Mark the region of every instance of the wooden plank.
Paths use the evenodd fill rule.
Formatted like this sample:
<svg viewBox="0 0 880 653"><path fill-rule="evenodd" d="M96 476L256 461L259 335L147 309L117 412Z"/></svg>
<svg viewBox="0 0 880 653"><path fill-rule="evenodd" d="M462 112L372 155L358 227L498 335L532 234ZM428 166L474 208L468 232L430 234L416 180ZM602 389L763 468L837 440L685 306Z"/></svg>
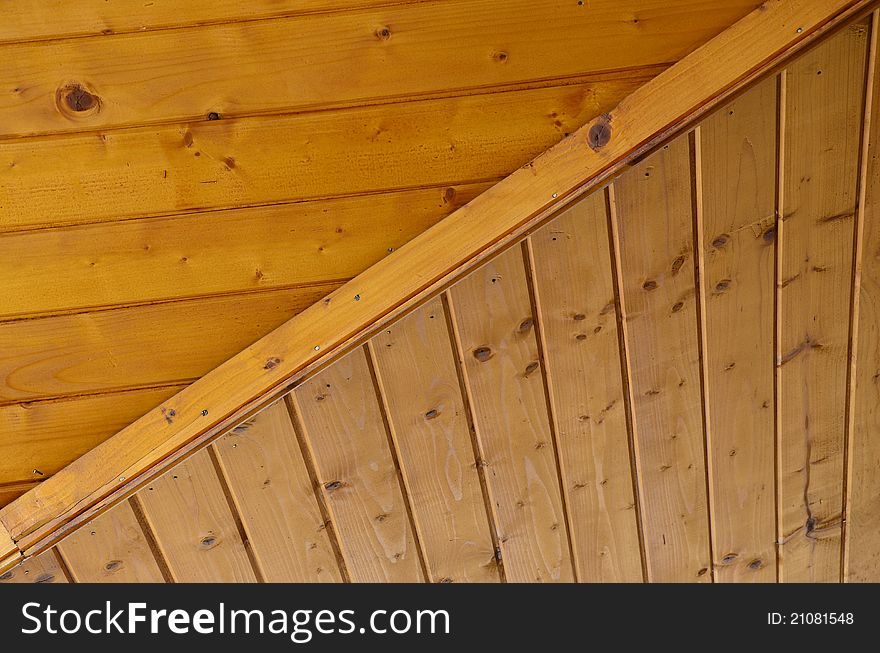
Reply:
<svg viewBox="0 0 880 653"><path fill-rule="evenodd" d="M271 18L286 15L292 15L390 4L389 0L358 0L355 4L348 0L257 0L243 4L235 0L190 0L185 4L167 0L157 0L147 3L136 0L109 2L105 0L83 0L74 7L63 0L12 0L7 3L5 20L0 25L0 43L28 41L79 36L116 34L127 32L136 32L188 25L196 25Z"/></svg>
<svg viewBox="0 0 880 653"><path fill-rule="evenodd" d="M207 450L197 453L148 485L136 496L175 582L254 582L256 578L232 512Z"/></svg>
<svg viewBox="0 0 880 653"><path fill-rule="evenodd" d="M0 431L4 436L0 441L0 482L7 484L37 479L44 480L124 427L180 390L183 386L173 385L128 392L88 396L72 400L14 404L0 407Z"/></svg>
<svg viewBox="0 0 880 653"><path fill-rule="evenodd" d="M4 199L0 231L95 222L259 204L266 204L501 178L615 103L647 78L633 75L606 81L334 111L136 128L102 134L83 134L43 139L17 139L5 143L0 151L0 194Z"/></svg>
<svg viewBox="0 0 880 653"><path fill-rule="evenodd" d="M346 280L358 274L488 188L490 184L473 184L310 202L55 229L8 235L0 238L0 318L31 316L217 294L298 286Z"/></svg>
<svg viewBox="0 0 880 653"><path fill-rule="evenodd" d="M702 405L699 342L694 267L694 220L688 136L679 137L630 169L614 183L616 210L615 221L623 276L620 280L626 343L629 354L638 473L641 497L648 579L655 582L704 582L712 580L711 568Z"/></svg>
<svg viewBox="0 0 880 653"><path fill-rule="evenodd" d="M794 4L780 0L772 0L629 96L613 111L596 119L572 135L358 277L181 392L171 404L159 407L71 465L62 473L0 511L0 520L27 551L40 550L208 440L229 428L286 390L292 381L392 321L396 317L521 236L585 191L595 188L654 145L703 115L754 79L872 5L873 0L808 0ZM175 411L176 418L167 421L169 407Z"/></svg>
<svg viewBox="0 0 880 653"><path fill-rule="evenodd" d="M150 545L129 503L122 502L86 525L58 544L56 548L66 563L75 582L109 583L163 582L164 578Z"/></svg>
<svg viewBox="0 0 880 653"><path fill-rule="evenodd" d="M20 584L33 583L54 583L63 584L69 582L59 563L56 551L52 549L37 556L27 558L14 567L0 574L0 583Z"/></svg>
<svg viewBox="0 0 880 653"><path fill-rule="evenodd" d="M599 190L572 207L531 236L530 243L533 254L533 278L539 322L543 339L551 401L557 426L561 472L568 490L567 503L571 517L574 558L581 582L641 582L642 574L638 520L633 492L627 420L618 343L615 291L611 264L605 193Z"/></svg>
<svg viewBox="0 0 880 653"><path fill-rule="evenodd" d="M157 122L204 120L210 111L224 117L374 102L381 99L460 91L675 62L757 6L756 0L729 0L722 5L691 0L595 0L589 8L566 0L510 0L501 4L488 0L460 0L456 2L404 3L376 9L138 34L2 46L5 65L0 74L0 88L15 89L0 96L0 136L87 130ZM88 93L88 106L75 105L70 93Z"/></svg>
<svg viewBox="0 0 880 653"><path fill-rule="evenodd" d="M425 580L415 535L413 531L381 411L364 351L357 349L296 388L292 396L303 427L305 440L316 469L317 478L329 510L351 580L355 582L420 582Z"/></svg>
<svg viewBox="0 0 880 653"><path fill-rule="evenodd" d="M526 273L521 248L514 246L462 280L449 291L449 303L454 316L461 357L489 492L496 523L506 578L512 582L562 582L574 580L567 520L557 472L557 460L546 400Z"/></svg>
<svg viewBox="0 0 880 653"><path fill-rule="evenodd" d="M854 223L866 58L866 24L857 22L790 64L786 71L786 117L783 221L781 235L780 341L778 351L780 416L779 429L779 478L780 580L787 582L837 582L840 577L841 554L840 543L845 428Z"/></svg>
<svg viewBox="0 0 880 653"><path fill-rule="evenodd" d="M774 371L775 287L777 78L770 77L726 105L701 123L698 134L701 161L703 234L702 239L705 346L706 408L711 420L708 455L710 472L715 580L719 582L772 582L776 580L774 435L775 423Z"/></svg>
<svg viewBox="0 0 880 653"><path fill-rule="evenodd" d="M0 404L162 385L186 383L204 374L340 286L336 283L266 292L246 293L11 322L0 325L0 350L5 353L0 361ZM46 403L43 412L55 410Z"/></svg>
<svg viewBox="0 0 880 653"><path fill-rule="evenodd" d="M0 526L0 574L4 574L11 566L13 566L20 557L21 553L4 526Z"/></svg>
<svg viewBox="0 0 880 653"><path fill-rule="evenodd" d="M389 423L413 508L414 521L424 548L430 578L442 582L497 582L499 578L494 546L470 433L467 412L460 389L445 311L440 299L435 299L376 335L369 343L382 395L386 404Z"/></svg>
<svg viewBox="0 0 880 653"><path fill-rule="evenodd" d="M880 83L877 56L880 25L880 12L875 11L872 17L869 68L859 179L860 183L857 210L858 247L855 258L857 269L855 275L854 332L851 347L852 374L850 383L851 429L848 458L843 580L849 582L877 582L880 578L880 490L880 447L876 435L880 430L880 314L880 219L880 158L877 151L880 146Z"/></svg>
<svg viewBox="0 0 880 653"><path fill-rule="evenodd" d="M19 482L13 482L0 484L0 507L4 506L11 502L38 485L40 481L23 481ZM0 527L0 533L4 532Z"/></svg>
<svg viewBox="0 0 880 653"><path fill-rule="evenodd" d="M283 401L279 401L221 438L213 444L256 559L267 582L339 582L341 578L333 547L314 493L313 485L305 465L288 411Z"/></svg>

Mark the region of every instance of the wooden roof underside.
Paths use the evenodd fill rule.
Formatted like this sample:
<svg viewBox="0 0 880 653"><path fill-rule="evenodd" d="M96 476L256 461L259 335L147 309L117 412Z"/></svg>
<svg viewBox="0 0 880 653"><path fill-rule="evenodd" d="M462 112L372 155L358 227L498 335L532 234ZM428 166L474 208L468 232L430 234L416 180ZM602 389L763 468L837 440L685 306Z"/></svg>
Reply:
<svg viewBox="0 0 880 653"><path fill-rule="evenodd" d="M845 560L844 513L852 519L851 538L867 538L875 484L870 468L871 381L854 382L876 364L854 365L858 353L871 361L875 320L870 310L859 313L863 248L871 248L868 142L878 21L863 18L874 2L769 2L519 171L0 511L10 567L23 551L35 576L141 580L832 580L872 576L868 558ZM281 496L301 509L281 543L267 544ZM440 432L449 448L442 461L424 444ZM586 394L577 382L587 370L600 379ZM830 389L801 401L803 384ZM199 518L181 530L183 514ZM435 470L446 464L445 485ZM120 546L120 559L103 560Z"/></svg>

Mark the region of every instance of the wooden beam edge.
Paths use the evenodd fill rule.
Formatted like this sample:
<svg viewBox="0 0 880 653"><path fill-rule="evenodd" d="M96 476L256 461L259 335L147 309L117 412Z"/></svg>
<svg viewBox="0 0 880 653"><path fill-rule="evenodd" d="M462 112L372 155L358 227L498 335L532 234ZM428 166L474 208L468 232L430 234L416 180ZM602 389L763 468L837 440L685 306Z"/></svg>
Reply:
<svg viewBox="0 0 880 653"><path fill-rule="evenodd" d="M876 6L879 0L770 0L622 101L614 111L597 118L388 257L159 406L0 511L0 523L14 543L9 555L33 555L46 549L75 528L135 492L142 485L296 385L302 379L429 296L441 291L459 276L541 224L580 195L610 180L634 159L687 126L739 90L830 31Z"/></svg>
<svg viewBox="0 0 880 653"><path fill-rule="evenodd" d="M21 561L22 554L6 528L0 523L0 576L17 564Z"/></svg>

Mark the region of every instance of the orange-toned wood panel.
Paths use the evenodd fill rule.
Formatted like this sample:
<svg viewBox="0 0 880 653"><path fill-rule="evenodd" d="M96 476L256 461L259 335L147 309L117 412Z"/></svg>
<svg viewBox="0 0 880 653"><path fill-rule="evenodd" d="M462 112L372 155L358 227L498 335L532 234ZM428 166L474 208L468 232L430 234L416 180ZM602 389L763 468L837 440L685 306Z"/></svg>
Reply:
<svg viewBox="0 0 880 653"><path fill-rule="evenodd" d="M57 549L66 563L73 580L77 582L106 583L161 582L165 580L152 550L147 536L139 523L130 503L126 501L119 504L90 522L57 545Z"/></svg>
<svg viewBox="0 0 880 653"><path fill-rule="evenodd" d="M776 581L774 433L775 426L774 365L777 108L777 77L770 77L720 109L700 124L696 138L700 149L702 216L703 291L705 340L706 408L710 420L709 459L713 514L712 519L715 580L719 582L772 582Z"/></svg>
<svg viewBox="0 0 880 653"><path fill-rule="evenodd" d="M46 230L0 236L0 318L38 315L234 292L262 290L343 280L353 277L485 190L489 184L474 184L272 206Z"/></svg>
<svg viewBox="0 0 880 653"><path fill-rule="evenodd" d="M334 550L309 477L285 402L279 401L217 440L214 446L233 498L264 579L268 582L327 582L340 581L341 577Z"/></svg>
<svg viewBox="0 0 880 653"><path fill-rule="evenodd" d="M566 0L509 0L501 4L490 0L396 4L378 9L117 36L1 46L6 64L0 73L0 88L11 90L0 96L0 135L19 135L205 118L211 111L226 116L371 102L377 99L451 92L603 71L674 62L756 6L755 0L728 0L722 4L677 0L598 0L582 5Z"/></svg>
<svg viewBox="0 0 880 653"><path fill-rule="evenodd" d="M254 582L256 577L239 530L208 450L202 450L146 486L136 496L154 536L175 582Z"/></svg>
<svg viewBox="0 0 880 653"><path fill-rule="evenodd" d="M874 12L872 27L871 90L868 118L867 149L863 154L861 177L862 186L860 223L862 227L858 259L857 314L853 341L855 367L854 382L852 386L852 431L849 456L848 495L846 531L844 580L850 582L880 582L880 457L880 327L880 80L877 53L880 24L880 12Z"/></svg>
<svg viewBox="0 0 880 653"><path fill-rule="evenodd" d="M183 386L166 386L128 392L89 396L80 399L16 404L0 407L0 479L5 483L47 478L69 463L180 390Z"/></svg>
<svg viewBox="0 0 880 653"><path fill-rule="evenodd" d="M499 571L465 406L460 386L445 311L438 297L375 336L370 342L380 389L386 405L390 428L399 454L401 468L411 499L415 524L425 552L426 563L431 580L442 582L498 582Z"/></svg>
<svg viewBox="0 0 880 653"><path fill-rule="evenodd" d="M4 199L1 231L91 222L257 204L267 204L405 188L497 179L514 170L637 88L647 77L632 74L622 79L466 97L457 97L324 112L136 128L100 134L82 134L40 139L9 140L0 151L0 194Z"/></svg>
<svg viewBox="0 0 880 653"><path fill-rule="evenodd" d="M554 436L551 427L526 272L521 247L513 246L451 288L449 294L470 402L474 412L475 426L497 528L506 579L513 582L554 582L574 580L567 520L558 476Z"/></svg>
<svg viewBox="0 0 880 653"><path fill-rule="evenodd" d="M780 580L788 582L837 582L840 577L840 546L847 383L849 374L848 353L854 229L859 149L864 98L867 30L862 22L841 31L795 61L786 69L785 146L780 252L779 420L779 478Z"/></svg>
<svg viewBox="0 0 880 653"><path fill-rule="evenodd" d="M694 269L694 216L688 136L683 135L634 166L614 183L616 236L622 273L621 280L625 340L628 353L638 475L640 487L648 579L655 582L711 582L711 569L701 388L700 355Z"/></svg>
<svg viewBox="0 0 880 653"><path fill-rule="evenodd" d="M43 553L25 560L12 569L0 574L0 583L65 583L69 582L60 564L56 550L51 549Z"/></svg>
<svg viewBox="0 0 880 653"><path fill-rule="evenodd" d="M425 580L415 534L411 525L407 500L402 487L366 356L363 348L358 348L297 388L292 395L296 412L302 422L303 432L334 527L351 580L357 582L419 582Z"/></svg>
<svg viewBox="0 0 880 653"><path fill-rule="evenodd" d="M551 401L557 428L561 471L571 517L574 558L581 582L639 582L643 580L636 501L634 497L627 418L618 342L617 315L605 193L600 189L537 231L530 239L537 310L543 338Z"/></svg>

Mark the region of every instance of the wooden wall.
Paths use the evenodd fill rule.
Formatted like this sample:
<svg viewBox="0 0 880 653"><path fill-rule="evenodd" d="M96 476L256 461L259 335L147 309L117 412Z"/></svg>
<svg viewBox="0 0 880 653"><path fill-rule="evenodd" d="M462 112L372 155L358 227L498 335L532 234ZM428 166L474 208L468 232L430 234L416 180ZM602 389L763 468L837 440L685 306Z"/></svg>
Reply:
<svg viewBox="0 0 880 653"><path fill-rule="evenodd" d="M479 0L366 0L135 2L13 0L4 4L0 42L0 352L0 505L52 473L471 199L753 9L758 0L518 0L502 3Z"/></svg>
<svg viewBox="0 0 880 653"><path fill-rule="evenodd" d="M9 573L12 580L142 581L651 582L827 582L880 580L880 448L878 332L880 323L877 139L880 114L876 14L846 27L636 163L604 189L596 191L335 362L301 382L289 395L225 435L42 555Z"/></svg>

